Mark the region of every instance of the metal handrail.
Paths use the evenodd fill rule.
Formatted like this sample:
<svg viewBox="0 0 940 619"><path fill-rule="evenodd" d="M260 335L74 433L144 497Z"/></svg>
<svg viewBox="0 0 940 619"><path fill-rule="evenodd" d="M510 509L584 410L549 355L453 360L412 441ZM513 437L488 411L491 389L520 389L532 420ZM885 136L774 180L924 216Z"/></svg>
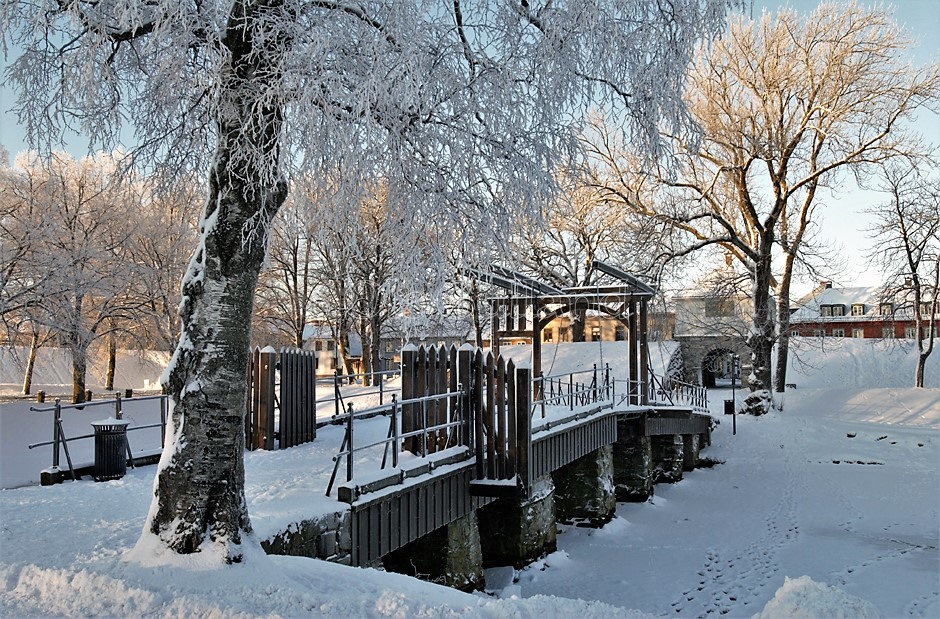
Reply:
<svg viewBox="0 0 940 619"><path fill-rule="evenodd" d="M68 442L73 441L94 438L95 434L89 434L72 437L67 437L62 426L61 414L62 410L71 409L82 409L95 406L110 405L114 407L114 419L123 419L123 400L121 394L117 392L113 400L100 400L81 403L67 404L62 404L60 398L56 398L52 407L30 407L30 412L53 412L53 436L52 440L29 444L27 448L32 449L43 446L54 445L52 459L52 468L58 471L60 460L60 448L65 451L66 458L72 481L76 480L75 470L68 447ZM168 406L168 395L159 395L130 398L134 401L142 401L159 399L161 403L160 408L161 420L159 424L129 427L126 431L141 430L161 426L161 448L165 441L165 434ZM130 444L127 448L130 457Z"/></svg>
<svg viewBox="0 0 940 619"><path fill-rule="evenodd" d="M393 394L391 403L367 408L356 412L352 403L349 403L347 412L337 416L337 420L345 420L347 425L343 440L339 450L333 458L334 466L325 494L330 497L341 462L346 461L346 482L353 480L354 470L354 454L383 445L385 449L380 469L385 470L390 450L392 468L396 468L402 441L410 437L421 436L422 458L427 455L428 436L441 432L446 432L448 445L453 438L453 431L466 423L459 413L460 402L465 393L461 387L458 391L401 400ZM380 441L360 446L355 444L354 420L390 414L389 429L386 438ZM436 401L453 399L455 402L452 413L446 416L452 420L431 426L427 424L427 403ZM418 430L402 433L399 426L401 407L410 405L421 405L422 427Z"/></svg>
<svg viewBox="0 0 940 619"><path fill-rule="evenodd" d="M575 405L582 406L613 398L613 387L609 364L601 369L600 382L596 363L592 370L582 370L564 374L559 374L547 376L541 375L533 380L536 398L532 403L532 412L537 406L541 411L541 417L545 418L545 405L552 403L565 403L569 406L569 410L574 410ZM591 375L590 382L576 382L575 377L583 374Z"/></svg>

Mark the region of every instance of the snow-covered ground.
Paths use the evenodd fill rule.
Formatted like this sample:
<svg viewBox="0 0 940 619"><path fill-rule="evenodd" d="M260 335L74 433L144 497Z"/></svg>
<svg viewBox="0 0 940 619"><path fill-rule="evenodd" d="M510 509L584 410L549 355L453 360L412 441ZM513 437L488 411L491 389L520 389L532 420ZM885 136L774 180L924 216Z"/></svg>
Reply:
<svg viewBox="0 0 940 619"><path fill-rule="evenodd" d="M601 530L560 526L559 551L521 571L494 570L487 573L490 594L467 595L378 570L352 569L308 559L251 555L244 565L217 569L189 557L168 562L129 560L149 505L154 467L131 470L123 480L100 483L83 481L46 488L34 486L0 491L0 616L350 616L511 617L712 616L749 617L763 610L777 617L940 616L940 391L908 389L907 353L887 353L885 358L852 349L851 363L820 359L818 372L795 379L798 388L787 393L784 411L759 418L738 417L737 434L731 435L731 418L724 416L705 455L724 464L690 472L680 484L659 487L649 503L618 505L617 517ZM335 499L322 496L326 481L310 471L312 463L328 462L341 428L326 426L313 444L282 451L249 453L246 457L247 495L256 535L266 537L301 517L335 509ZM826 379L827 371L853 364L865 375L901 376L897 383L858 385L842 373ZM730 391L711 391L712 409L718 411ZM377 417L367 432L382 435L384 421ZM0 468L18 467L2 449ZM556 355L581 363L580 354ZM614 359L614 347L605 345L604 355Z"/></svg>

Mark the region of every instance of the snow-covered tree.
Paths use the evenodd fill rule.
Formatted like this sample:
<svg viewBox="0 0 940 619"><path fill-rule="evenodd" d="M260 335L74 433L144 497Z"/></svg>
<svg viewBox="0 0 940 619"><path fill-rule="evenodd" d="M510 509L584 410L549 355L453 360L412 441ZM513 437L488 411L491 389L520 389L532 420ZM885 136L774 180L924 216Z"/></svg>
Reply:
<svg viewBox="0 0 940 619"><path fill-rule="evenodd" d="M21 53L6 75L20 95L17 110L30 138L42 146L67 125L105 143L119 137L124 119L130 120L139 140L139 161L149 153L180 166L208 170L208 195L200 226L201 240L182 284L182 335L165 377L174 402L169 437L155 486L155 496L145 533L179 554L212 550L228 562L242 560L241 544L251 529L243 491L242 432L252 301L271 222L287 196L290 177L301 169L308 177L328 179L339 168L346 188L364 187L370 179L382 177L398 204L432 217L464 215L494 219L499 215L487 211L485 186L499 186L511 208L533 208L547 193L559 151L574 144L572 126L586 105L598 101L619 111L637 143L653 150L658 144L657 125L666 120L678 131L690 124L679 95L694 42L721 27L726 0L675 0L668 2L483 0L427 1L189 0L4 0L0 6L0 31Z"/></svg>
<svg viewBox="0 0 940 619"><path fill-rule="evenodd" d="M673 137L678 163L648 179L642 170L623 173L630 160L602 146L596 151L610 166L611 193L653 217L669 223L687 235L688 243L679 253L690 253L709 245L719 245L738 259L751 275L754 315L748 340L752 355L750 411L764 413L771 402L772 379L771 350L778 343L778 383L783 388L788 347L789 299L793 260L800 254L817 205L819 190L843 180L845 174L863 175L868 166L911 149L906 124L920 108L936 103L940 81L938 66L910 67L901 59L908 42L883 8L867 9L854 4L824 4L811 14L801 15L786 9L756 21L735 17L726 35L702 52L692 71L687 96L691 113L704 130L700 143ZM668 188L656 203L643 200L636 187L659 182ZM784 269L775 271L774 257L784 258Z"/></svg>
<svg viewBox="0 0 940 619"><path fill-rule="evenodd" d="M109 334L136 314L137 302L127 294L136 272L129 251L136 221L132 214L136 204L125 180L122 158L102 153L77 161L65 153L54 153L44 162L33 154L20 157L17 162L22 175L14 198L15 212L12 221L37 222L37 227L24 233L32 237L22 262L29 270L18 279L30 283L20 292L28 292L21 316L55 334L58 341L71 352L74 402L84 401L86 371L89 348L96 339Z"/></svg>

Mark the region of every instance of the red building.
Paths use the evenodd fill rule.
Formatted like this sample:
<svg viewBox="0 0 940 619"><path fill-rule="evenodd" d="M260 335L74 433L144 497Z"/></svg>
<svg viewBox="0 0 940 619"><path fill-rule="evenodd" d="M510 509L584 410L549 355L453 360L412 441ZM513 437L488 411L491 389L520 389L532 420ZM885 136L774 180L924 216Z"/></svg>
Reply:
<svg viewBox="0 0 940 619"><path fill-rule="evenodd" d="M833 288L831 282L823 282L814 291L797 302L791 314L790 334L796 336L816 337L897 338L916 339L916 330L912 304L903 293L886 298L883 286L873 287ZM931 316L931 303L923 303L922 318L926 322Z"/></svg>

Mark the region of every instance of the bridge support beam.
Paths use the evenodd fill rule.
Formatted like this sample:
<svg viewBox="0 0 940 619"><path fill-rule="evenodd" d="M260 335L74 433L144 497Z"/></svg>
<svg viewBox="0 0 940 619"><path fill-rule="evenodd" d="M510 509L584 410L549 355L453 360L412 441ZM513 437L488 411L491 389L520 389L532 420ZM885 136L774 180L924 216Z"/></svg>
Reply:
<svg viewBox="0 0 940 619"><path fill-rule="evenodd" d="M475 511L430 533L383 557L382 561L384 568L388 571L404 574L465 591L481 590L485 583L482 568L482 556L480 534Z"/></svg>
<svg viewBox="0 0 940 619"><path fill-rule="evenodd" d="M552 477L555 487L555 517L558 522L596 527L601 527L613 518L616 508L616 500L613 481L613 451L611 446L607 445L553 472Z"/></svg>
<svg viewBox="0 0 940 619"><path fill-rule="evenodd" d="M535 480L529 488L528 498L501 498L477 511L481 541L484 567L494 567L512 565L518 569L557 549L554 498L554 486L550 475L546 475Z"/></svg>
<svg viewBox="0 0 940 619"><path fill-rule="evenodd" d="M652 474L654 483L674 483L679 481L683 478L684 454L684 445L683 436L679 434L657 435L651 437L651 442L653 466Z"/></svg>

